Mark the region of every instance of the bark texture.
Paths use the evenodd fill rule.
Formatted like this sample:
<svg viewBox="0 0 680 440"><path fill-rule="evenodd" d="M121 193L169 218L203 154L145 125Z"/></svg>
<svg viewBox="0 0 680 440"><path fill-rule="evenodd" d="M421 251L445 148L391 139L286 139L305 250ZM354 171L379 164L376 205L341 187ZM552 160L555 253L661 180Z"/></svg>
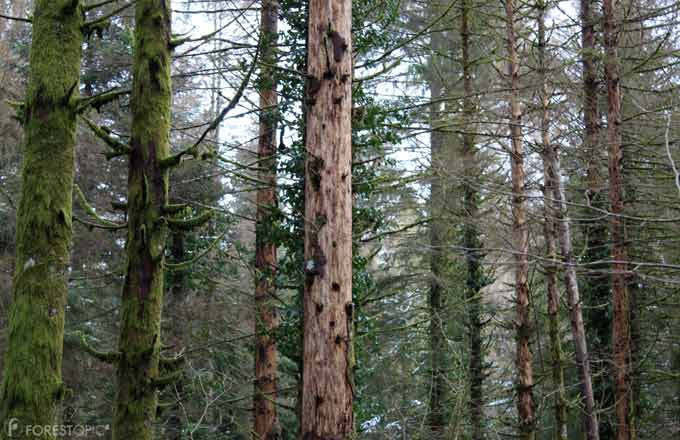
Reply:
<svg viewBox="0 0 680 440"><path fill-rule="evenodd" d="M257 192L255 278L255 365L254 430L256 439L274 440L280 437L276 411L278 354L275 334L279 320L275 304L276 286L277 249L272 237L272 215L277 206L276 185L276 155L277 97L275 75L277 32L278 26L278 0L265 0L262 4L260 30L261 34L263 66L259 80L260 96L260 111L258 153L259 173L258 180L264 184Z"/></svg>
<svg viewBox="0 0 680 440"><path fill-rule="evenodd" d="M131 150L129 164L128 187L128 234L126 247L127 269L122 295L118 372L118 391L116 399L112 436L114 440L148 440L152 438L157 406L157 389L161 382L159 367L161 339L161 318L164 287L164 258L168 225L164 210L167 205L168 191L168 170L160 164L169 154L169 140L171 103L170 6L168 0L137 0L135 18L136 27L134 63L133 68Z"/></svg>
<svg viewBox="0 0 680 440"><path fill-rule="evenodd" d="M542 87L540 95L541 103L541 125L540 129L541 137L544 174L544 237L546 244L546 257L548 262L545 266L549 328L549 337L551 349L552 371L555 421L554 440L568 440L567 422L568 414L566 394L564 379L563 355L559 325L559 297L557 255L558 237L555 210L556 206L553 199L556 189L558 176L552 168L553 163L551 159L556 153L550 138L550 104L551 94L548 82L548 66L546 58L546 39L545 16L547 7L544 1L540 0L536 4L539 10L538 23L538 44L539 72Z"/></svg>
<svg viewBox="0 0 680 440"><path fill-rule="evenodd" d="M465 222L463 234L463 243L467 268L466 281L466 299L468 306L468 321L470 348L469 358L470 398L469 407L471 428L470 432L472 440L482 440L484 436L483 410L484 404L483 388L484 372L483 366L484 356L482 343L481 298L481 290L485 282L485 278L481 263L483 258L480 234L477 224L479 213L479 194L474 183L481 173L476 155L474 118L476 112L473 97L473 69L470 40L471 32L470 26L471 0L461 0L461 38L463 77L463 160L464 164L463 203Z"/></svg>
<svg viewBox="0 0 680 440"><path fill-rule="evenodd" d="M82 50L83 9L80 0L36 0L33 18L33 33L30 56L30 72L23 116L25 139L23 158L21 198L17 213L16 234L16 264L12 290L12 304L10 308L2 388L0 392L0 438L7 438L9 423L19 423L11 438L34 438L23 429L28 425L54 425L58 419L58 405L64 394L61 375L63 349L64 317L68 283L69 254L72 238L72 196L76 131L76 111ZM50 432L40 438L55 438Z"/></svg>
<svg viewBox="0 0 680 440"><path fill-rule="evenodd" d="M585 228L586 242L585 261L588 265L589 270L582 279L584 311L584 318L590 330L588 334L588 343L591 349L594 374L593 379L594 383L595 399L604 408L614 407L614 397L610 379L611 367L609 361L611 338L611 315L609 307L610 292L606 265L600 262L609 258L608 243L608 226L606 221L601 218L601 211L607 209L606 184L602 171L603 153L600 114L598 104L600 92L599 84L597 35L595 27L597 20L595 9L598 4L592 0L581 0L580 5L582 44L581 60L583 71L583 118L584 123L583 144L583 152L587 159L587 186L586 203L594 209L586 214L594 219L587 223ZM614 435L614 425L604 412L599 423L599 435L604 439L611 439Z"/></svg>
<svg viewBox="0 0 680 440"><path fill-rule="evenodd" d="M427 384L429 396L427 422L433 439L443 438L447 421L446 406L446 333L444 329L444 311L446 299L446 287L445 283L447 262L445 252L448 225L445 219L446 198L445 193L446 155L446 136L438 126L442 119L441 100L445 92L441 72L439 68L440 61L438 55L444 46L442 32L435 32L432 37L432 48L434 52L429 61L427 76L430 92L430 98L434 103L430 108L430 198L429 202L430 218L429 226L430 244L430 278L428 296L429 320L429 337L430 379ZM436 16L438 5L432 4L432 16Z"/></svg>
<svg viewBox="0 0 680 440"><path fill-rule="evenodd" d="M354 360L352 334L354 307L352 300L352 249L351 122L352 94L351 0L311 0L309 4L308 35L308 69L306 131L305 198L305 288L303 301L304 313L303 380L301 422L301 437L306 440L344 440L352 437L354 423L352 405L354 392L353 377Z"/></svg>
<svg viewBox="0 0 680 440"><path fill-rule="evenodd" d="M603 19L605 54L605 77L607 88L607 132L608 152L610 219L612 250L611 256L613 261L611 281L614 311L612 333L615 388L615 408L617 423L616 440L629 440L633 438L633 427L631 421L632 386L631 381L632 364L631 359L630 299L626 281L628 270L628 259L625 244L625 235L623 221L624 206L622 162L623 158L621 127L621 102L618 51L618 26L616 16L617 0L603 0Z"/></svg>
<svg viewBox="0 0 680 440"><path fill-rule="evenodd" d="M528 257L528 234L524 161L524 149L521 124L521 113L519 86L519 65L516 47L517 43L514 24L515 0L506 0L505 5L506 12L507 72L510 90L509 105L509 123L511 142L512 215L513 219L512 236L515 265L515 291L516 313L515 323L516 329L517 407L519 419L519 435L522 440L535 440L535 422L534 415L532 354L530 344L532 330L529 303L528 274L529 270Z"/></svg>

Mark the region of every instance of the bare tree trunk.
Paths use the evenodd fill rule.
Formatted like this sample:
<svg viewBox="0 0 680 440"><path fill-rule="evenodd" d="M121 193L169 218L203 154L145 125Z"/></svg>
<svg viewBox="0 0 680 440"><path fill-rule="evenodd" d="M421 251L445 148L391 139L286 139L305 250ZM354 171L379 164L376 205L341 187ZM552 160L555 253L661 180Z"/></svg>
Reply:
<svg viewBox="0 0 680 440"><path fill-rule="evenodd" d="M556 206L554 210L559 227L559 239L561 251L561 256L565 266L565 283L572 335L574 341L576 362L580 379L581 393L584 405L584 423L587 440L599 440L600 436L596 411L590 363L584 323L582 313L580 296L575 267L576 263L573 256L571 234L570 220L567 214L567 207L566 196L561 177L559 154L556 148L552 144L547 153L546 158L550 164L547 170L548 178L554 181L553 190L553 199Z"/></svg>
<svg viewBox="0 0 680 440"><path fill-rule="evenodd" d="M549 262L545 265L548 301L549 337L551 346L552 372L554 390L555 430L554 439L559 440L568 440L567 422L568 415L566 393L564 382L563 355L559 330L559 299L557 253L558 234L556 229L554 194L556 190L558 177L552 168L551 157L556 154L550 139L550 101L551 95L548 83L548 68L546 60L546 40L545 17L547 6L543 0L538 0L537 6L539 10L538 23L538 45L539 71L542 87L540 96L542 109L540 130L541 134L543 167L544 171L544 231L546 246L546 256Z"/></svg>
<svg viewBox="0 0 680 440"><path fill-rule="evenodd" d="M461 0L461 36L464 98L463 99L463 158L465 175L463 184L465 220L463 243L467 265L466 298L468 305L468 312L470 343L469 364L470 386L470 408L471 440L480 440L484 439L483 414L484 399L483 394L483 382L484 378L483 363L481 308L481 292L484 282L484 275L481 264L482 257L480 234L477 227L479 195L472 180L479 177L479 168L475 152L475 139L473 121L475 114L475 104L473 100L473 80L470 50L470 26L471 0Z"/></svg>
<svg viewBox="0 0 680 440"><path fill-rule="evenodd" d="M514 0L505 0L508 60L507 65L511 93L509 100L510 111L511 159L512 191L513 243L515 263L515 287L517 346L516 350L517 382L517 406L519 419L520 439L525 440L533 440L535 436L535 421L534 417L532 353L530 346L530 339L532 333L529 308L528 274L529 270L528 257L528 227L527 223L523 140L522 136L519 88L519 66L516 48L516 38L514 24Z"/></svg>
<svg viewBox="0 0 680 440"><path fill-rule="evenodd" d="M58 406L65 393L62 377L63 340L68 286L70 249L72 242L72 197L76 135L76 122L83 35L83 10L80 0L37 0L34 8L28 85L23 112L24 141L21 194L16 221L16 254L2 386L0 393L0 438L13 437L24 438L24 426L53 426L58 419ZM43 438L56 438L49 431Z"/></svg>
<svg viewBox="0 0 680 440"><path fill-rule="evenodd" d="M118 371L118 387L112 431L113 440L150 440L153 436L157 405L157 390L160 385L161 318L164 290L164 265L167 231L168 169L160 162L169 155L169 143L172 94L171 89L171 30L170 5L168 0L137 0L135 15L135 52L133 69L131 146L128 181L128 234L126 247L127 269L122 295Z"/></svg>
<svg viewBox="0 0 680 440"><path fill-rule="evenodd" d="M615 10L617 4L615 0L603 0L603 19L605 54L605 75L608 99L607 122L607 133L609 164L609 181L610 219L612 246L612 289L614 314L612 333L614 366L617 427L616 440L629 440L633 438L633 428L631 424L631 404L632 398L631 375L630 305L626 280L628 269L628 259L625 246L625 236L622 216L624 212L623 191L621 125L621 107L618 51L618 28Z"/></svg>
<svg viewBox="0 0 680 440"><path fill-rule="evenodd" d="M277 97L275 75L277 33L278 29L278 0L264 0L262 5L260 29L261 33L263 66L259 80L260 96L260 125L258 153L259 180L266 185L257 191L256 255L255 260L255 321L255 363L254 430L256 439L273 440L280 437L277 419L276 399L277 395L277 370L278 358L275 332L278 326L277 310L275 306L277 254L276 244L272 241L271 220L277 206L276 185L276 153Z"/></svg>
<svg viewBox="0 0 680 440"><path fill-rule="evenodd" d="M301 427L302 438L306 440L345 440L353 436L353 349L352 332L354 309L352 301L352 249L351 122L352 94L351 0L339 0L333 1L311 0L309 6L308 41L308 63L305 189L305 267L303 369L303 385Z"/></svg>

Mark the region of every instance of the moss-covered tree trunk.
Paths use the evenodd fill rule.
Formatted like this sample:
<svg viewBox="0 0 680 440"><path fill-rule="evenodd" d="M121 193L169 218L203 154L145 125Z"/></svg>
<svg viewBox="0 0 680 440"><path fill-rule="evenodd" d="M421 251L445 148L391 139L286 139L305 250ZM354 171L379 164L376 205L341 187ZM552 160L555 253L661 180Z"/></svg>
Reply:
<svg viewBox="0 0 680 440"><path fill-rule="evenodd" d="M118 386L113 426L113 440L147 440L152 438L157 402L157 388L161 340L160 330L163 295L163 269L167 230L164 208L167 204L168 186L168 172L160 162L168 156L171 106L170 4L168 0L138 0L136 4L136 22L134 63L133 68L131 150L129 161L128 192L128 204L127 271L122 294L119 349L120 355L117 374Z"/></svg>
<svg viewBox="0 0 680 440"><path fill-rule="evenodd" d="M613 312L612 337L615 392L615 410L617 423L616 440L632 440L634 431L631 420L632 386L631 332L630 323L630 299L627 285L628 265L623 218L624 204L622 162L623 158L621 124L621 99L618 48L618 36L619 28L616 15L617 0L603 0L603 21L605 53L605 77L607 89L607 135L609 166L609 184L610 222L612 245L611 257L613 262L611 266L612 272L611 281Z"/></svg>
<svg viewBox="0 0 680 440"><path fill-rule="evenodd" d="M301 436L307 440L347 440L353 436L353 352L351 332L354 312L352 300L352 210L351 159L352 59L351 30L352 0L311 0L309 4L308 25L308 43L305 188L305 263L303 373Z"/></svg>
<svg viewBox="0 0 680 440"><path fill-rule="evenodd" d="M516 329L517 407L519 419L519 436L521 440L534 440L536 427L534 414L532 354L530 344L532 329L529 308L529 290L528 281L529 267L528 258L529 244L526 200L523 138L521 124L522 111L520 105L519 63L517 53L517 42L515 30L515 0L505 0L506 18L507 72L510 90L509 105L509 123L511 142L512 218L513 216L512 237L515 266L515 298L516 312L515 323Z"/></svg>
<svg viewBox="0 0 680 440"><path fill-rule="evenodd" d="M83 9L80 0L36 0L33 18L33 33L30 57L30 73L24 111L25 142L23 159L21 199L17 213L16 252L16 266L13 284L13 302L10 308L7 349L4 361L5 368L0 400L0 438L4 439L9 433L7 424L14 423L17 428L11 438L28 438L24 427L28 425L54 425L57 420L58 403L64 393L61 378L65 306L67 297L69 257L72 235L71 223L76 131L76 110L82 50ZM40 438L54 438L48 434Z"/></svg>
<svg viewBox="0 0 680 440"><path fill-rule="evenodd" d="M277 390L277 368L278 358L275 332L278 326L277 310L275 305L277 256L276 245L273 240L273 222L271 221L277 205L276 186L276 144L277 96L275 76L276 48L278 21L278 0L264 0L262 4L260 30L261 34L263 66L259 80L260 98L260 112L258 152L259 168L259 180L266 184L257 193L256 253L255 258L255 321L255 359L254 428L256 439L271 440L278 438L278 429L276 404Z"/></svg>
<svg viewBox="0 0 680 440"><path fill-rule="evenodd" d="M466 297L468 312L468 326L470 346L469 360L470 400L469 405L471 430L471 440L482 440L484 436L484 419L483 408L484 404L483 387L484 380L481 309L481 290L484 285L484 274L482 268L482 245L477 225L479 213L479 195L475 181L481 173L476 153L474 127L475 111L473 80L473 65L470 40L471 34L470 24L471 0L461 0L461 25L460 29L462 56L463 80L463 162L464 167L463 202L465 221L463 233L463 244L467 269L466 278Z"/></svg>

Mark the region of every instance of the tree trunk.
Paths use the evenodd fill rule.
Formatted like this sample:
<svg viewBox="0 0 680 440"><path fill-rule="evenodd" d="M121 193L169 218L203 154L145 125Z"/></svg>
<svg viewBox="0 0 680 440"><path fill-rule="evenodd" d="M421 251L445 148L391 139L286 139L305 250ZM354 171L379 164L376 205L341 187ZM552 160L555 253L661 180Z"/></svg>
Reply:
<svg viewBox="0 0 680 440"><path fill-rule="evenodd" d="M545 159L550 164L546 171L546 179L553 180L553 199L555 206L554 211L559 229L559 239L561 254L565 269L564 275L572 334L575 350L575 357L580 381L581 395L584 405L584 425L587 440L599 440L600 436L598 425L587 341L581 306L580 294L575 270L576 264L573 254L572 247L570 219L567 214L567 204L565 191L561 179L561 169L558 151L552 144L545 155Z"/></svg>
<svg viewBox="0 0 680 440"><path fill-rule="evenodd" d="M465 223L463 237L467 269L466 288L466 300L468 304L468 312L470 343L469 364L470 386L470 401L469 405L471 430L471 440L482 440L484 436L483 413L483 383L484 377L483 364L484 356L482 344L481 299L481 290L484 285L484 275L481 264L483 256L481 251L482 245L479 231L477 227L479 198L474 181L480 174L475 151L475 139L473 121L476 112L473 97L473 78L470 51L470 24L471 0L462 0L461 9L461 36L464 98L463 99L463 158L465 175L463 183Z"/></svg>
<svg viewBox="0 0 680 440"><path fill-rule="evenodd" d="M128 183L128 206L127 269L122 295L118 372L118 392L115 405L112 436L114 440L147 440L152 438L157 404L157 386L160 380L159 367L161 340L161 319L164 284L163 268L167 231L167 223L164 218L168 192L168 170L160 164L169 154L169 144L171 101L170 6L168 0L138 0L136 4L136 31L131 106L132 120Z"/></svg>
<svg viewBox="0 0 680 440"><path fill-rule="evenodd" d="M556 153L550 139L550 101L551 95L548 83L548 66L546 60L546 37L545 18L547 6L544 1L540 0L536 4L539 10L538 25L538 45L539 71L542 87L540 96L542 109L540 130L541 134L543 167L544 171L544 237L546 244L546 257L548 261L545 267L548 301L549 337L551 346L552 372L554 390L555 431L554 440L568 440L567 419L568 415L566 393L564 381L563 358L559 328L559 299L557 253L558 236L555 211L554 194L556 190L558 176L552 166L551 159Z"/></svg>
<svg viewBox="0 0 680 440"><path fill-rule="evenodd" d="M447 224L444 219L444 207L446 203L444 194L445 154L445 137L438 125L441 121L440 101L444 94L444 87L442 83L441 72L438 68L439 59L437 54L442 50L443 44L442 31L435 31L432 36L432 54L427 74L432 104L430 110L430 198L429 202L430 218L429 224L430 246L430 278L428 296L429 322L429 335L430 379L426 382L429 394L427 421L433 439L443 438L446 424L445 397L446 390L445 369L446 336L443 317L444 313L446 265L444 250ZM432 4L433 17L436 13L436 5Z"/></svg>
<svg viewBox="0 0 680 440"><path fill-rule="evenodd" d="M529 308L528 274L529 270L528 257L528 227L527 223L523 139L521 124L521 114L519 90L519 70L514 23L514 0L505 0L508 61L507 66L511 92L509 100L510 113L511 157L512 192L512 207L513 225L512 232L515 263L515 288L517 345L516 349L517 381L517 402L520 436L521 440L533 440L535 436L532 354L530 346L530 339L532 333Z"/></svg>
<svg viewBox="0 0 680 440"><path fill-rule="evenodd" d="M277 97L274 66L276 62L276 46L278 26L278 0L265 0L262 5L260 29L261 33L263 66L259 80L260 96L260 127L258 149L258 166L260 170L258 179L267 185L258 190L257 194L255 274L255 377L254 403L254 430L256 439L271 440L279 438L276 403L277 393L277 370L278 358L275 332L278 326L277 310L275 305L277 254L276 244L272 241L271 220L277 206L276 185L276 143Z"/></svg>
<svg viewBox="0 0 680 440"><path fill-rule="evenodd" d="M583 71L583 116L584 120L583 151L587 158L587 192L586 203L594 209L587 214L595 218L587 224L585 234L587 238L585 256L585 262L589 271L583 276L583 301L585 305L585 319L590 330L588 341L592 352L596 398L603 408L613 407L614 402L613 390L610 383L610 367L608 362L611 338L611 316L609 312L609 291L607 266L600 262L608 259L608 227L605 221L600 219L602 210L608 209L604 188L605 184L601 170L602 152L600 114L598 107L598 98L599 92L598 81L597 54L595 25L597 21L595 14L593 0L581 0L580 6L582 37L582 46L581 59ZM612 439L614 434L614 424L603 414L599 424L600 436L604 439Z"/></svg>
<svg viewBox="0 0 680 440"><path fill-rule="evenodd" d="M607 132L609 167L609 182L610 220L612 248L612 300L614 311L612 333L615 382L615 408L617 423L616 440L630 440L633 435L630 406L632 399L631 376L630 304L626 280L628 269L628 259L625 247L625 238L622 215L624 211L623 192L621 125L621 108L618 50L618 29L615 10L616 0L603 0L603 19L605 54L605 75L608 99L607 122Z"/></svg>
<svg viewBox="0 0 680 440"><path fill-rule="evenodd" d="M68 286L69 253L72 240L72 195L76 134L76 111L83 39L83 12L80 0L36 0L33 18L33 34L30 57L30 71L23 118L25 137L23 160L21 197L17 213L15 273L13 287L13 301L9 312L8 343L4 361L5 368L0 396L0 438L6 439L14 419L18 424L13 438L28 438L22 427L53 425L58 421L58 404L64 393L61 376L65 309ZM55 438L50 433L42 438Z"/></svg>
<svg viewBox="0 0 680 440"><path fill-rule="evenodd" d="M352 300L352 249L351 122L352 94L351 0L322 1L311 0L309 4L307 94L305 190L305 268L303 370L303 388L301 426L302 438L306 440L348 440L353 434L353 349L352 333L354 306Z"/></svg>

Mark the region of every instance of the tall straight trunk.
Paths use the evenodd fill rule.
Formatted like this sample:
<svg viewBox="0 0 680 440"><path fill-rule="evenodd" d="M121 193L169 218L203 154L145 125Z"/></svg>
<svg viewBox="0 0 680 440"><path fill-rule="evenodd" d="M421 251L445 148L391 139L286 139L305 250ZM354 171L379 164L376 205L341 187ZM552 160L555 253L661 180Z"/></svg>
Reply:
<svg viewBox="0 0 680 440"><path fill-rule="evenodd" d="M597 21L594 10L596 3L592 0L581 0L580 5L582 44L581 59L583 75L583 119L584 123L583 144L584 155L588 158L587 170L587 204L593 208L589 215L596 218L586 226L586 249L584 258L590 272L583 277L583 301L585 305L585 319L590 330L588 338L592 353L595 374L594 378L595 400L601 403L603 409L614 406L613 390L610 381L610 366L608 362L611 338L611 316L609 312L609 290L607 268L601 261L608 259L608 224L600 218L601 210L607 209L607 202L604 190L605 183L601 170L601 162L602 154L600 114L598 106L599 84L595 25ZM608 417L602 416L599 426L600 438L611 439L614 435L614 425Z"/></svg>
<svg viewBox="0 0 680 440"><path fill-rule="evenodd" d="M278 326L278 317L275 302L275 285L277 261L276 244L272 241L271 218L277 205L276 186L276 143L277 97L274 65L276 64L276 47L278 24L278 0L264 0L262 6L260 27L262 46L262 58L264 62L259 80L260 108L258 155L259 180L265 184L257 193L257 210L255 268L256 275L255 284L255 379L254 402L254 426L255 438L270 440L278 438L278 429L276 404L277 390L277 370L278 358L275 332Z"/></svg>
<svg viewBox="0 0 680 440"><path fill-rule="evenodd" d="M561 168L558 150L548 139L546 143L544 138L544 148L543 155L546 186L551 188L552 194L546 193L546 197L551 197L553 202L552 213L558 226L558 232L561 256L564 266L564 275L572 336L574 342L576 362L580 381L581 395L584 406L584 423L586 438L590 440L599 440L599 433L588 348L583 318L579 288L575 269L576 263L573 255L570 220L567 214L567 204L566 195L561 178Z"/></svg>
<svg viewBox="0 0 680 440"><path fill-rule="evenodd" d="M618 26L616 18L616 0L603 0L603 19L605 54L605 76L608 100L607 119L607 132L609 167L609 183L610 219L612 250L612 300L614 312L612 331L614 370L615 376L615 408L617 423L616 440L630 440L633 436L633 427L631 423L631 407L632 397L631 374L630 303L626 280L628 269L628 260L625 244L625 236L622 216L624 212L622 163L623 156L621 137L621 105L618 51Z"/></svg>
<svg viewBox="0 0 680 440"><path fill-rule="evenodd" d="M552 374L554 390L555 431L554 440L567 440L568 436L567 423L568 412L565 386L564 381L563 354L559 329L559 297L557 256L558 238L555 211L555 205L553 198L556 191L558 175L551 168L552 164L551 157L556 155L550 137L550 103L551 95L548 83L548 67L546 57L546 33L545 18L547 6L543 0L538 0L537 7L539 11L538 22L538 44L539 72L541 83L541 131L542 154L544 173L544 231L546 246L546 256L549 261L545 266L548 301L549 337L551 346Z"/></svg>
<svg viewBox="0 0 680 440"><path fill-rule="evenodd" d="M83 10L80 0L36 0L33 18L33 30L30 57L30 71L24 109L24 142L21 194L16 223L16 254L11 307L9 313L7 349L5 354L3 382L0 394L0 438L6 438L13 423L15 428L14 438L26 438L24 427L54 425L58 418L58 405L64 393L61 375L63 350L64 318L68 284L69 255L72 239L72 195L76 134L76 103L78 95L83 36ZM55 438L52 433L41 438Z"/></svg>
<svg viewBox="0 0 680 440"><path fill-rule="evenodd" d="M506 15L507 65L510 90L509 104L510 112L511 157L512 209L513 224L512 228L513 248L515 263L515 292L516 314L515 322L516 332L517 403L520 436L521 440L533 440L535 436L535 422L534 415L532 354L530 344L532 331L530 319L529 302L528 275L529 270L528 255L529 250L524 165L524 149L521 125L521 115L519 85L519 65L516 47L517 43L514 25L514 0L505 0Z"/></svg>
<svg viewBox="0 0 680 440"><path fill-rule="evenodd" d="M351 0L311 0L309 4L308 31L307 91L305 189L305 288L303 301L304 313L303 376L301 425L302 438L307 440L326 439L347 440L353 436L353 367L354 363L352 332L354 309L352 298L352 214L351 157L352 61L351 28L352 6Z"/></svg>
<svg viewBox="0 0 680 440"><path fill-rule="evenodd" d="M480 172L476 157L474 128L475 104L473 100L473 85L472 64L470 52L470 26L471 0L461 0L461 26L460 30L462 51L463 83L464 96L463 101L463 158L465 175L463 183L465 223L463 237L467 270L466 279L466 299L468 306L468 320L470 343L469 363L470 391L469 408L472 440L480 440L484 439L483 408L484 404L483 387L484 374L483 367L482 327L481 316L481 290L484 284L484 275L481 264L482 259L480 234L477 227L478 215L479 195L474 183Z"/></svg>
<svg viewBox="0 0 680 440"><path fill-rule="evenodd" d="M437 54L430 59L429 83L431 99L434 103L430 110L430 175L430 220L429 224L430 246L430 279L428 295L429 320L429 335L430 379L427 383L429 396L427 421L432 437L437 439L443 437L446 423L445 398L446 385L445 368L446 337L443 318L445 295L444 277L447 264L443 250L445 246L446 224L443 213L446 202L444 195L445 151L445 136L438 126L441 120L440 101L444 92L441 75L437 68ZM441 32L436 32L433 36L433 49L436 53L443 45Z"/></svg>
<svg viewBox="0 0 680 440"><path fill-rule="evenodd" d="M135 18L136 23L131 106L132 120L128 183L128 202L127 270L122 295L118 371L118 387L112 431L113 440L147 440L152 438L157 405L157 389L161 341L161 318L164 287L164 259L167 231L167 223L164 216L168 197L168 170L160 162L169 155L169 142L171 103L170 5L168 0L137 0Z"/></svg>

